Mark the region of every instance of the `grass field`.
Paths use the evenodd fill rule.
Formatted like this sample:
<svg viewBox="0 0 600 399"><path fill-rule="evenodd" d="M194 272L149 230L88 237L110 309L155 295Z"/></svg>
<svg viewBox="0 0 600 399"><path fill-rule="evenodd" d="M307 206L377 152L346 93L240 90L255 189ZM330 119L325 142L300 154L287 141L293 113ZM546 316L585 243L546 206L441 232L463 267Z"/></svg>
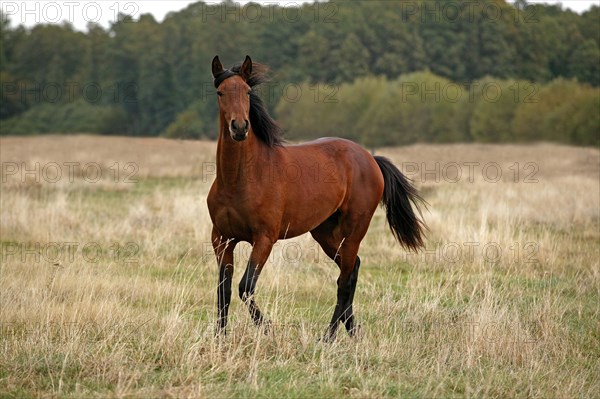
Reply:
<svg viewBox="0 0 600 399"><path fill-rule="evenodd" d="M215 143L91 136L46 136L22 138L0 137L2 172L0 207L1 266L0 273L0 397L196 397L217 398L410 397L481 397L590 398L600 396L600 152L596 149L547 145L422 145L380 150L412 177L431 206L424 216L429 228L426 251L409 255L395 243L379 209L360 250L362 261L354 308L363 331L360 337L352 340L342 329L333 345L318 342L334 309L337 269L308 235L278 243L258 283L257 300L275 327L269 336L255 329L239 298L233 296L228 337L215 339L217 269L210 243L211 223L204 203L213 178ZM235 280L241 278L250 246L239 245L237 250Z"/></svg>

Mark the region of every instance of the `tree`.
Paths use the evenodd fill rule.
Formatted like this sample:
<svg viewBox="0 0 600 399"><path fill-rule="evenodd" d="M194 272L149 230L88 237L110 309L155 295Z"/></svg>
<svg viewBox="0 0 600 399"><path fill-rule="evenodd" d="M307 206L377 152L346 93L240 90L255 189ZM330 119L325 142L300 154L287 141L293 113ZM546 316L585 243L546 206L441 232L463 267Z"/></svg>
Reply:
<svg viewBox="0 0 600 399"><path fill-rule="evenodd" d="M313 30L309 30L299 41L298 67L305 72L305 77L312 82L331 82L330 76L333 75L330 70L323 67L328 64L328 59L330 51L329 43L321 38L317 32Z"/></svg>
<svg viewBox="0 0 600 399"><path fill-rule="evenodd" d="M270 64L275 74L266 101L290 126L290 135L339 135L361 140L371 146L419 141L453 141L473 139L482 140L505 140L511 138L509 124L520 139L544 138L590 143L587 137L593 118L572 117L589 113L547 104L536 112L552 112L552 123L541 120L550 136L529 123L525 104L518 104L516 123L510 122L513 105L502 102L494 106L470 100L466 94L456 101L434 100L428 90L436 85L472 88L487 74L502 85L525 81L535 83L541 92L546 86L577 103L580 109L590 110L595 99L588 94L575 98L547 83L558 77L578 79L565 85L573 91L588 85L599 86L600 6L579 15L556 5L530 5L521 0L513 5L504 0L471 0L363 1L337 0L324 3L304 4L295 8L250 3L240 7L231 1L219 5L197 2L159 22L146 13L136 19L122 14L108 29L89 23L86 32L78 32L70 25L11 26L5 15L0 17L0 75L3 85L1 118L19 131L84 128L99 131L111 131L91 125L120 125L123 133L135 135L174 134L173 129L202 137L215 137L217 129L217 108L209 61L217 54L228 63L235 63L249 53L255 61ZM63 89L56 108L48 106L51 91L40 94L51 84ZM302 88L301 99L291 103L284 88ZM102 92L97 100L91 88L82 99L81 91L87 83L96 84ZM88 111L107 119L107 123L83 116ZM338 102L323 102L336 89ZM53 115L67 117L69 121L62 124ZM77 82L74 93L66 86ZM561 125L564 135L552 129Z"/></svg>
<svg viewBox="0 0 600 399"><path fill-rule="evenodd" d="M338 66L338 72L335 81L337 83L346 82L350 82L359 77L367 75L370 69L369 67L370 55L368 50L354 33L350 33L343 42L339 50L338 50L331 55L335 59Z"/></svg>
<svg viewBox="0 0 600 399"><path fill-rule="evenodd" d="M576 77L579 81L588 83L594 86L600 86L600 50L597 43L594 39L588 39L579 46L574 52L570 60L569 67L570 75Z"/></svg>
<svg viewBox="0 0 600 399"><path fill-rule="evenodd" d="M560 78L543 87L537 87L537 92L532 101L524 101L520 103L515 115L513 122L513 129L516 139L520 141L548 140L555 141L568 142L568 134L563 130L557 130L554 125L557 123L556 115L566 115L560 111L564 104L572 102L576 96L580 86L577 82Z"/></svg>
<svg viewBox="0 0 600 399"><path fill-rule="evenodd" d="M470 120L470 134L476 141L485 142L510 142L515 140L515 135L513 129L513 120L519 106L522 102L527 101L527 90L531 83L524 81L501 81L490 78L486 78L480 82L480 94L477 98L472 116Z"/></svg>
<svg viewBox="0 0 600 399"><path fill-rule="evenodd" d="M202 103L196 102L183 112L178 114L176 118L165 130L164 135L171 138L179 138L190 139L207 138L204 136L205 128L202 119Z"/></svg>

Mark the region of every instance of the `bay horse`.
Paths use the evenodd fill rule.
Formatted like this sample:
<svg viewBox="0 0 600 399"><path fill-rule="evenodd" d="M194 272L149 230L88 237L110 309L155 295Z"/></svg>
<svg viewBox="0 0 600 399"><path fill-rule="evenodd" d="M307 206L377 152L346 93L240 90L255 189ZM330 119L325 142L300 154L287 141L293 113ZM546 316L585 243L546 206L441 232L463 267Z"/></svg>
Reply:
<svg viewBox="0 0 600 399"><path fill-rule="evenodd" d="M324 138L298 145L284 145L281 128L271 117L255 88L265 80L266 66L252 63L250 56L230 69L225 69L216 55L211 63L219 110L219 129L216 159L216 177L206 200L213 225L212 242L219 268L217 332L225 335L234 267L234 248L241 240L252 244L251 254L239 286L239 296L247 305L254 323L268 328L268 322L254 300L256 283L276 241L310 233L327 255L338 265L340 272L337 282L337 302L324 341L335 340L338 323L342 321L351 337L357 332L352 306L360 265L359 246L368 229L372 217L379 203L385 207L387 220L393 234L403 247L410 250L418 250L423 244L425 223L414 213L411 203L419 210L419 204L424 202L408 179L386 158L374 156L354 142L339 138Z"/></svg>

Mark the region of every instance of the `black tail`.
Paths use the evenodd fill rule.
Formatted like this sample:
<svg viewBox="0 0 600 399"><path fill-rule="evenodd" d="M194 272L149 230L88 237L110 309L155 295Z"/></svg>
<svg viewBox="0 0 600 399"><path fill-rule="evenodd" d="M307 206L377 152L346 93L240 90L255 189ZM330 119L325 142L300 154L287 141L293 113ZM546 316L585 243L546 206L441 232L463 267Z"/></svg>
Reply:
<svg viewBox="0 0 600 399"><path fill-rule="evenodd" d="M412 184L392 162L385 157L375 156L375 159L383 174L384 180L384 192L381 201L382 205L385 206L388 223L393 234L402 246L407 249L417 251L423 244L425 225L423 221L416 215L411 205L411 202L415 206L421 217L420 204L426 205L426 203Z"/></svg>

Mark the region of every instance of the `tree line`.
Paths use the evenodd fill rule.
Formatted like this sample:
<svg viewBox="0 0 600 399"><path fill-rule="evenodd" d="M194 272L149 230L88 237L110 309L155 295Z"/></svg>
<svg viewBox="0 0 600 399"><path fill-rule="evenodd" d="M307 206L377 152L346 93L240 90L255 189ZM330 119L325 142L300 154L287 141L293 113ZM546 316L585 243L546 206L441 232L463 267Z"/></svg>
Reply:
<svg viewBox="0 0 600 399"><path fill-rule="evenodd" d="M281 100L276 109L281 122L288 129L287 136L292 139L303 139L327 136L343 136L372 148L419 142L514 142L551 141L581 145L600 145L600 93L598 89L575 81L559 78L547 84L538 84L523 80L483 78L464 86L429 72L414 72L390 80L385 77L363 77L338 87L304 84L289 97ZM296 96L301 91L309 95Z"/></svg>
<svg viewBox="0 0 600 399"><path fill-rule="evenodd" d="M217 110L210 72L210 59L217 53L225 63L233 63L249 53L255 60L272 66L273 83L262 90L265 99L292 139L342 134L372 146L426 141L474 141L551 140L582 144L597 144L598 123L597 116L600 79L600 8L595 6L581 15L554 5L531 5L521 0L511 5L503 0L469 0L356 1L340 0L289 7L251 3L241 6L229 1L219 4L194 3L182 11L170 13L161 24L149 14L133 16L123 14L107 29L91 22L83 33L69 25L41 24L30 29L13 25L7 15L1 18L0 78L2 97L0 134L26 134L52 132L75 132L199 138L216 137Z"/></svg>

